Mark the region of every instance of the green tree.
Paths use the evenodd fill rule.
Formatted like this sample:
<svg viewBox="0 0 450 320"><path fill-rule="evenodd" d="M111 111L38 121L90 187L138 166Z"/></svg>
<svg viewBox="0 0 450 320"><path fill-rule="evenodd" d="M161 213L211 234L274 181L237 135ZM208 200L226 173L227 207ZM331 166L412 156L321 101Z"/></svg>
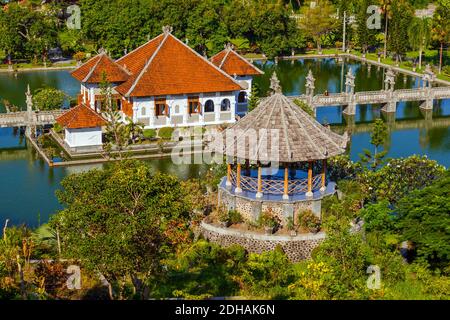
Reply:
<svg viewBox="0 0 450 320"><path fill-rule="evenodd" d="M388 132L387 127L384 122L380 119L376 119L375 123L374 123L371 135L371 143L374 147L374 153L372 154L370 150L364 148L364 153L359 155L362 163L366 165L369 163L372 170L376 170L379 166L383 164L385 155L386 157L387 151L385 150L379 152L379 147L383 145L386 141L388 137Z"/></svg>
<svg viewBox="0 0 450 320"><path fill-rule="evenodd" d="M358 175L358 179L361 183L363 188L363 192L370 200L379 201L385 199L394 204L414 190L426 187L442 176L445 168L433 160L429 160L426 156L422 157L418 156L412 156L407 158L391 159L382 168L375 172L364 172Z"/></svg>
<svg viewBox="0 0 450 320"><path fill-rule="evenodd" d="M131 118L127 117L126 120L126 130L130 139L131 139L131 143L136 143L136 141L139 141L140 137L142 137L144 133L144 124L139 122L134 122Z"/></svg>
<svg viewBox="0 0 450 320"><path fill-rule="evenodd" d="M439 54L439 74L442 70L443 60L443 50L444 44L448 43L450 39L450 2L443 0L441 0L435 12L433 17L432 28L432 39L438 42L440 47Z"/></svg>
<svg viewBox="0 0 450 320"><path fill-rule="evenodd" d="M404 240L412 241L416 245L418 256L427 259L432 267L447 268L450 266L450 204L449 200L450 194L450 173L448 170L444 177L426 188L411 193L401 200L398 205L398 225L402 233Z"/></svg>
<svg viewBox="0 0 450 320"><path fill-rule="evenodd" d="M304 16L299 20L300 26L305 32L305 33L315 41L317 45L318 51L321 52L322 48L322 43L325 37L335 30L338 24L338 20L334 17L335 9L333 5L327 0L322 0L314 2L316 3L314 7L311 7L310 1L301 8L301 14Z"/></svg>
<svg viewBox="0 0 450 320"><path fill-rule="evenodd" d="M384 16L385 27L384 30L384 46L383 57L386 58L387 56L387 52L388 34L388 30L389 20L392 16L391 8L391 4L393 0L380 0L380 5L381 11Z"/></svg>
<svg viewBox="0 0 450 320"><path fill-rule="evenodd" d="M250 296L262 298L275 299L282 299L288 297L289 294L287 286L294 281L294 272L292 264L289 261L287 257L280 247L277 247L274 251L266 252L259 254L250 254L246 265L241 276L241 280L244 286L243 291L246 296Z"/></svg>
<svg viewBox="0 0 450 320"><path fill-rule="evenodd" d="M102 170L95 170L68 176L61 182L62 190L57 191L57 197L65 208L52 217L50 223L52 227L60 232L62 252L65 258L77 259L88 270L101 273L110 283L110 294L112 298L124 298L128 287L131 282L135 298L147 298L149 294L150 278L160 272L160 261L176 249L178 242L189 243L189 238L180 237L183 232L189 234L188 224L191 212L184 200L185 193L177 179L171 176L159 173L154 174L149 166L141 162L128 160L123 162L118 162Z"/></svg>
<svg viewBox="0 0 450 320"><path fill-rule="evenodd" d="M423 68L422 67L422 56L423 50L427 48L429 44L431 37L431 24L429 19L425 18L421 18L415 17L408 28L408 36L410 44L413 50L419 50L419 69Z"/></svg>
<svg viewBox="0 0 450 320"><path fill-rule="evenodd" d="M248 100L248 111L250 112L254 110L258 105L260 101L259 96L260 92L259 91L259 87L256 82L253 82L252 84L252 88L250 96Z"/></svg>
<svg viewBox="0 0 450 320"><path fill-rule="evenodd" d="M370 232L375 231L386 232L391 231L394 227L394 219L392 209L389 208L389 202L385 200L374 204L370 204L361 210L359 214L364 220L364 226L366 230Z"/></svg>
<svg viewBox="0 0 450 320"><path fill-rule="evenodd" d="M361 48L362 53L366 53L369 46L375 42L375 35L374 31L367 28L366 22L368 17L367 12L367 7L372 4L370 0L359 0L357 12L356 17L357 28L356 32L357 36L357 43Z"/></svg>
<svg viewBox="0 0 450 320"><path fill-rule="evenodd" d="M241 274L247 261L247 253L241 246L232 246L228 248L224 248L216 244L210 243L204 240L200 240L172 259L164 261L167 267L167 272L159 280L155 285L154 290L156 296L161 298L176 297L180 297L186 299L205 299L220 296L233 296L239 294L239 285L235 278Z"/></svg>
<svg viewBox="0 0 450 320"><path fill-rule="evenodd" d="M33 95L33 104L35 109L44 111L49 110L61 109L66 98L66 94L62 91L54 88L40 88L35 91Z"/></svg>
<svg viewBox="0 0 450 320"><path fill-rule="evenodd" d="M391 7L391 20L390 33L392 36L388 37L388 49L394 53L397 61L401 59L403 55L407 52L408 48L408 28L412 21L414 15L414 11L409 3L404 0L392 0Z"/></svg>
<svg viewBox="0 0 450 320"><path fill-rule="evenodd" d="M370 265L370 254L369 249L362 239L360 234L350 232L350 228L349 221L345 218L337 219L331 216L324 225L327 233L327 238L317 249L313 254L314 260L326 262L334 272L336 279L335 285L333 289L334 298L348 298L353 296L362 294L361 290L365 287L367 266Z"/></svg>
<svg viewBox="0 0 450 320"><path fill-rule="evenodd" d="M30 58L36 63L40 57L45 61L48 49L56 45L57 41L57 22L56 15L49 9L44 8L40 10L35 10L29 5L10 3L6 9L1 11L0 16L0 29L2 33L0 44L5 51L13 56L20 57Z"/></svg>
<svg viewBox="0 0 450 320"><path fill-rule="evenodd" d="M118 109L117 101L112 98L112 86L107 80L107 76L104 71L102 74L102 80L100 84L100 88L102 97L101 106L101 111L107 120L108 119L105 136L106 140L103 145L103 149L107 157L113 158L118 157L121 161L126 157L125 150L128 145L129 145L131 132L130 127L122 121L122 117ZM133 128L135 131L138 127L133 124Z"/></svg>

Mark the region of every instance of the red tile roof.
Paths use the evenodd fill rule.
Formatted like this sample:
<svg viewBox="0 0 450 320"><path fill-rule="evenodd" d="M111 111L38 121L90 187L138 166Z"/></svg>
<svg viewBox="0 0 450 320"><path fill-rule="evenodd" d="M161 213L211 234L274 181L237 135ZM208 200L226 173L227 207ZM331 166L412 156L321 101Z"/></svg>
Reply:
<svg viewBox="0 0 450 320"><path fill-rule="evenodd" d="M81 82L86 83L100 83L102 80L102 73L105 72L107 76L107 81L111 83L124 82L130 77L129 72L124 68L112 60L109 56L103 53L94 57L78 68L72 72L72 76Z"/></svg>
<svg viewBox="0 0 450 320"><path fill-rule="evenodd" d="M263 72L234 51L235 50L229 49L225 49L214 56L210 59L212 63L230 75L245 76L250 76L263 74Z"/></svg>
<svg viewBox="0 0 450 320"><path fill-rule="evenodd" d="M105 119L99 114L91 108L81 104L71 109L58 118L57 117L56 122L65 128L72 129L90 128L99 127L106 125Z"/></svg>
<svg viewBox="0 0 450 320"><path fill-rule="evenodd" d="M209 92L219 92L240 90L243 88L227 74L221 70L169 33L161 35L116 61L120 65L124 66L134 74L124 83L115 88L117 91L125 96L139 97L165 95L186 94Z"/></svg>

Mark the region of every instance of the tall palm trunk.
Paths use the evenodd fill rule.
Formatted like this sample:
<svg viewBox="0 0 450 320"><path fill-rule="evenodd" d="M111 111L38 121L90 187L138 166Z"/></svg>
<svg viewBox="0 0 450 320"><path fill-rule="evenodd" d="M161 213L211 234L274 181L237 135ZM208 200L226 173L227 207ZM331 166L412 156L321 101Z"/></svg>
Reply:
<svg viewBox="0 0 450 320"><path fill-rule="evenodd" d="M385 18L385 25L384 42L384 58L386 58L387 54L387 44L388 28L388 15L386 11Z"/></svg>
<svg viewBox="0 0 450 320"><path fill-rule="evenodd" d="M423 49L423 45L420 45L419 50L419 69L422 69L422 59Z"/></svg>

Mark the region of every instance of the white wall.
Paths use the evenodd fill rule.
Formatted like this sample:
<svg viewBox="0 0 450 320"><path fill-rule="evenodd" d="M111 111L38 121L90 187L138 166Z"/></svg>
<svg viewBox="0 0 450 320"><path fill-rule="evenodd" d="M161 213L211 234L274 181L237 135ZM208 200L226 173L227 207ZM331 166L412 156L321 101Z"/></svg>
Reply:
<svg viewBox="0 0 450 320"><path fill-rule="evenodd" d="M100 126L95 128L75 129L65 129L65 142L71 147L97 146L102 145L102 130Z"/></svg>
<svg viewBox="0 0 450 320"><path fill-rule="evenodd" d="M203 109L207 100L211 100L214 102L216 119L218 120L213 123L207 123L210 124L218 124L228 122L234 122L235 115L236 111L237 97L240 91L233 91L235 92L221 93L210 93L186 95L170 95L166 96L166 102L169 107L170 113L169 111L170 116L182 116L186 118L188 117L188 96L198 96ZM137 122L144 119L148 119L149 125L144 128L157 128L165 126L170 126L170 122L168 119L166 125L155 125L154 123L155 111L154 100L153 96L148 98L135 98L133 104L133 121ZM221 103L224 99L228 99L230 101L232 117L232 121L219 121L221 110ZM203 121L201 120L197 123L192 123L188 124L187 121L180 126L185 126L202 125Z"/></svg>

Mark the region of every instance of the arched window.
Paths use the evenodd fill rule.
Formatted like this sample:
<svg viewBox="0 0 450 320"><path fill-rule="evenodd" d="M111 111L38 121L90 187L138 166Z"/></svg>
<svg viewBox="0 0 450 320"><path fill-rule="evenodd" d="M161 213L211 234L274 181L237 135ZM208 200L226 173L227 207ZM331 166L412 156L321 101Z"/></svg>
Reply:
<svg viewBox="0 0 450 320"><path fill-rule="evenodd" d="M238 98L238 103L246 103L247 101L247 93L244 91L243 91L239 93Z"/></svg>
<svg viewBox="0 0 450 320"><path fill-rule="evenodd" d="M146 108L144 107L142 107L141 112L141 116L146 116Z"/></svg>
<svg viewBox="0 0 450 320"><path fill-rule="evenodd" d="M207 100L205 104L205 113L210 112L214 112L215 110L214 106L214 102L211 100Z"/></svg>
<svg viewBox="0 0 450 320"><path fill-rule="evenodd" d="M231 104L229 99L223 99L221 103L221 111L230 111L231 109Z"/></svg>

